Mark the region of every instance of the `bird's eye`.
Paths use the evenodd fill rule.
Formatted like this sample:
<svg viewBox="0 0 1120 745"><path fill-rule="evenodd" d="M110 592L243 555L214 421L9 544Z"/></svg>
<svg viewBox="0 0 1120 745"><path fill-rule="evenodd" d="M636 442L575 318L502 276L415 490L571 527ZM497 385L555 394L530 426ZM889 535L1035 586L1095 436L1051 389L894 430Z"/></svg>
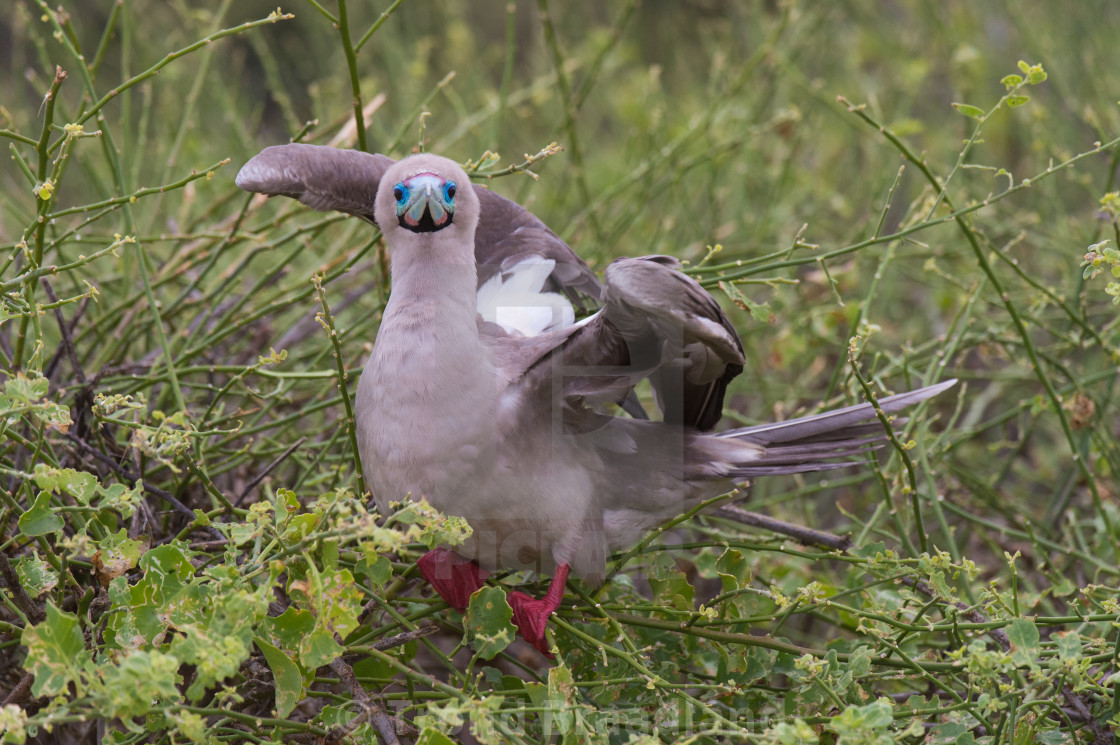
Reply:
<svg viewBox="0 0 1120 745"><path fill-rule="evenodd" d="M401 186L398 185L394 188L393 193L395 199L399 202L404 201L405 193Z"/></svg>
<svg viewBox="0 0 1120 745"><path fill-rule="evenodd" d="M454 182L449 182L446 187L446 194L449 199L453 199L456 194L456 187Z"/></svg>

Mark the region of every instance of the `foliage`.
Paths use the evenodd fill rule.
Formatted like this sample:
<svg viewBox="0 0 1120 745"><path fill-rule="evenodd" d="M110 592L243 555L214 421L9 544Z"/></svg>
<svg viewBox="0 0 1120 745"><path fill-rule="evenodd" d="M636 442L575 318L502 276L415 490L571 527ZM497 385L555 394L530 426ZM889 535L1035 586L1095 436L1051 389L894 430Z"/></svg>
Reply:
<svg viewBox="0 0 1120 745"><path fill-rule="evenodd" d="M782 5L722 1L527 4L310 1L280 10L256 0L153 4L19 0L0 22L0 134L12 157L0 174L1 511L0 722L5 742L95 741L102 726L106 742L455 741L465 729L479 742L1106 743L1119 726L1120 588L1116 374L1120 286L1097 275L1120 277L1119 95L1111 83L1116 5L916 3ZM551 627L558 657L550 664L514 639L502 588L527 578L499 575L458 615L416 581L415 561L429 546L461 537L468 528L419 502L379 516L360 490L348 402L389 290L385 256L369 225L238 192L232 165L287 139L403 155L418 146L469 162L478 179L531 207L598 269L619 254L672 253L727 306L744 337L750 360L729 396L728 418L749 423L839 405L952 376L963 380L954 393L917 410L880 461L825 475L765 480L752 486L750 509L820 530L797 543L780 532L693 513L613 559L603 588L573 585Z"/></svg>

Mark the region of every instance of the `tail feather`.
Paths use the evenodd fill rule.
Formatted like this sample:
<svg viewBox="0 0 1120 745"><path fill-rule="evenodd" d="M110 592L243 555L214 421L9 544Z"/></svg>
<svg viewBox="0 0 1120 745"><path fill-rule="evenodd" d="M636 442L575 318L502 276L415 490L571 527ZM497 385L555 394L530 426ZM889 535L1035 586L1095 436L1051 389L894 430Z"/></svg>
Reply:
<svg viewBox="0 0 1120 745"><path fill-rule="evenodd" d="M846 430L856 425L867 423L875 418L874 408L868 402L796 419L723 431L719 436L743 438L762 445L800 441L821 437L841 439L847 436ZM879 404L883 411L890 414L901 410L939 394L956 384L956 378L936 384L880 399Z"/></svg>
<svg viewBox="0 0 1120 745"><path fill-rule="evenodd" d="M736 479L746 480L761 477L827 471L859 465L866 461L846 461L830 462L826 461L804 462L798 464L766 465L764 460L758 465L736 467L731 475Z"/></svg>
<svg viewBox="0 0 1120 745"><path fill-rule="evenodd" d="M766 448L764 456L765 462L769 465L784 463L796 463L817 458L831 458L857 454L875 449L883 445L881 434L878 438L866 437L841 440L827 443L816 443L804 445L799 443L788 445Z"/></svg>
<svg viewBox="0 0 1120 745"><path fill-rule="evenodd" d="M810 416L777 423L740 428L719 433L719 437L729 437L763 446L765 450L758 458L735 468L736 475L743 478L779 474L800 473L835 469L852 465L852 461L839 461L835 459L870 453L886 444L883 429L871 404L865 403ZM956 384L956 378L878 400L880 407L886 414L893 414L939 394ZM893 422L898 427L907 420L903 419Z"/></svg>

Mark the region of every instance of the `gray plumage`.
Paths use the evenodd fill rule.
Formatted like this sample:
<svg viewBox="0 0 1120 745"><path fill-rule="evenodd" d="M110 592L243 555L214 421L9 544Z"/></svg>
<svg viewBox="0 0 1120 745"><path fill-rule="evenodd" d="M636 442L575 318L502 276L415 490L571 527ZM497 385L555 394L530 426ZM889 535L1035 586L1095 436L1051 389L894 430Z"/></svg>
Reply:
<svg viewBox="0 0 1120 745"><path fill-rule="evenodd" d="M451 161L426 154L394 163L385 157L303 146L267 149L244 168L237 182L245 189L294 197L317 209L337 209L375 221L382 228L392 264L392 291L371 356L359 382L355 404L359 450L367 483L383 510L392 501L423 495L440 510L465 517L475 532L456 552L487 567L550 569L565 564L592 581L602 578L608 552L629 547L657 525L753 476L842 468L846 459L881 444L884 434L868 404L781 423L710 433L720 417L726 386L743 369L744 353L738 335L713 298L666 256L616 260L606 270L598 314L528 337L478 317L480 266L514 266L523 253L545 256L557 263L548 281L567 293L586 293L597 284L567 246L526 210L486 190L471 186L466 174ZM403 222L394 188L429 175L456 185L453 220L429 232L415 232ZM650 421L613 415L607 404L623 402L641 380L649 379L664 421ZM883 410L893 414L941 392L953 381L882 399Z"/></svg>

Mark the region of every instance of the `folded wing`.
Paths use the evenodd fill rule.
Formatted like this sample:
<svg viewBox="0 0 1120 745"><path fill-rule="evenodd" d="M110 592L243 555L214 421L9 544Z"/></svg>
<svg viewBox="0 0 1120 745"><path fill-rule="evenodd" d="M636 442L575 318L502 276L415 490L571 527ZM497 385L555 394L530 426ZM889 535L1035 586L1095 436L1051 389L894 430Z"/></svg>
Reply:
<svg viewBox="0 0 1120 745"><path fill-rule="evenodd" d="M573 327L530 344L504 345L509 350L504 363L512 377L521 377L524 388L552 391L560 375L559 389L571 411L583 410L586 404L611 403L622 404L641 380L648 379L665 422L701 431L712 429L720 418L727 384L743 370L743 349L736 332L713 298L698 283L679 271L677 260L665 256L618 259L607 268L601 311Z"/></svg>

